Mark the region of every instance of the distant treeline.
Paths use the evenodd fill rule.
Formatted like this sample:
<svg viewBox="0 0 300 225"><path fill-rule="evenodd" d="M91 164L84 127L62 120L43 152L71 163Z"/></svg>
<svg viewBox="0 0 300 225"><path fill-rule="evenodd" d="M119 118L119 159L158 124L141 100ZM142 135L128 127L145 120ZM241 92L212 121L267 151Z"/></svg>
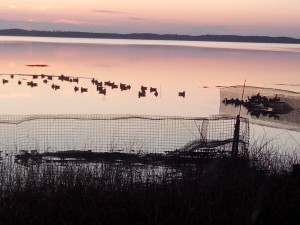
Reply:
<svg viewBox="0 0 300 225"><path fill-rule="evenodd" d="M298 39L287 37L281 37L259 36L251 36L229 35L205 35L193 36L189 35L167 34L138 33L125 34L109 33L93 33L85 32L63 31L41 31L33 30L11 29L7 29L5 30L0 30L0 36L21 36L44 37L60 37L83 38L91 38L114 39L128 39L151 40L171 40L194 41L205 41L228 42L240 42L263 43L279 43L300 44L300 39Z"/></svg>

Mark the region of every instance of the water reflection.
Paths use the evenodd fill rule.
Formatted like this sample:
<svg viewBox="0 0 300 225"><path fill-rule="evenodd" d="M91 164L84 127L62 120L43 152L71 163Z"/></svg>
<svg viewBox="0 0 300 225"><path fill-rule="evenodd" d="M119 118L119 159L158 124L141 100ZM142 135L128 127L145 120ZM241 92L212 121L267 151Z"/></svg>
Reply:
<svg viewBox="0 0 300 225"><path fill-rule="evenodd" d="M78 94L82 91L74 92L75 85L67 82L62 84L54 83L61 87L55 92L51 91L52 81L47 84L38 83L38 88L27 89L21 85L9 83L1 86L0 95L4 107L0 109L1 114L9 114L82 113L147 114L190 116L206 116L219 113L219 89L215 86L224 86L241 84L247 78L247 84L255 86L273 87L277 84L289 82L300 83L298 72L300 68L300 47L296 45L281 45L229 43L193 43L160 41L108 40L72 39L30 38L18 40L12 38L8 41L0 41L0 46L2 54L0 63L1 73L14 74L40 74L57 75L64 74L65 76L80 77L81 85L76 87L88 88L88 92ZM106 88L106 94L99 95L95 87L91 85L90 80L83 78L94 78L100 81L110 81L118 85L123 84L130 85L131 89L125 92L120 89ZM138 98L138 94L142 86L157 88L157 93L148 91L145 98ZM25 65L48 65L48 67L29 67ZM299 87L293 85L289 90L300 91ZM185 91L185 98L179 98L179 92ZM27 78L23 77L20 82L30 82Z"/></svg>

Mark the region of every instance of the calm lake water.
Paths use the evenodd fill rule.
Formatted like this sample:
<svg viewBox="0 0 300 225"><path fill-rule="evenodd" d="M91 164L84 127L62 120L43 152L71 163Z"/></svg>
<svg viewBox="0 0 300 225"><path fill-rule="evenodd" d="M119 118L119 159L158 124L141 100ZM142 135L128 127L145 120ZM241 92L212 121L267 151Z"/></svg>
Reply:
<svg viewBox="0 0 300 225"><path fill-rule="evenodd" d="M280 44L234 43L206 42L162 41L130 40L116 40L56 38L9 37L0 37L0 66L1 70L0 97L1 105L0 114L130 114L184 116L208 116L222 113L221 108L220 86L243 85L245 79L247 86L282 89L295 92L300 92L300 45ZM289 124L284 127L280 127L280 121L271 121L263 126L258 125L260 120L253 118L251 132L256 138L266 135L270 138L285 145L299 148L300 136L297 130L298 124ZM33 79L28 76L15 76L11 79L10 74L32 74L61 75L79 77L79 84L58 81L57 77L45 84L41 78L34 80L39 86L31 88L25 84ZM89 78L94 78L100 81L111 81L117 84L124 83L131 85L131 90L122 91L108 87L106 96L98 94ZM141 85L158 88L158 96L148 92L146 97L137 97ZM89 89L87 93L74 92L75 85ZM179 91L186 91L185 99L177 95ZM52 84L60 85L60 89L55 91L51 88ZM37 64L47 65L47 67L28 67ZM3 79L9 81L3 85ZM18 85L18 81L22 81L22 85Z"/></svg>

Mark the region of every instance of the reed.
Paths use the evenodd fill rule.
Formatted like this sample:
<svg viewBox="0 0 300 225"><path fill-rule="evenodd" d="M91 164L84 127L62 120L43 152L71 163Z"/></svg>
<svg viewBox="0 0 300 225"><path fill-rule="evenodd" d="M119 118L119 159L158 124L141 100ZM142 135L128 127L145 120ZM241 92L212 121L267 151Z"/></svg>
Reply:
<svg viewBox="0 0 300 225"><path fill-rule="evenodd" d="M26 166L20 165L8 160L0 164L0 224L131 224L253 224L292 224L299 219L299 188L300 178L287 172L281 173L276 169L273 174L263 168L278 168L269 166L273 163L279 163L280 157L275 157L276 161L265 156L261 159L261 163L256 162L266 150L258 149L251 156L250 160L240 160L234 161L228 158L209 160L200 160L191 164L181 163L167 165L155 164L117 163L77 163L64 163L34 164Z"/></svg>

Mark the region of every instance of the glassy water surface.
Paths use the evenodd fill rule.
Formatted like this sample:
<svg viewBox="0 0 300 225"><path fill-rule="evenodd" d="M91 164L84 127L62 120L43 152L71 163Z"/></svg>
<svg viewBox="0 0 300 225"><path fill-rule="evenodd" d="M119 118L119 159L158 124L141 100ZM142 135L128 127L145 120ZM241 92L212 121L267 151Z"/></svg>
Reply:
<svg viewBox="0 0 300 225"><path fill-rule="evenodd" d="M0 88L1 114L130 114L184 116L195 116L199 117L227 113L237 113L233 110L225 108L222 102L224 95L220 94L223 86L243 85L245 79L247 86L266 88L271 88L274 94L278 94L273 89L280 89L295 92L300 92L300 45L278 44L232 43L168 41L122 40L83 39L65 38L0 37L0 59L1 77ZM253 123L258 124L262 121L265 126L261 129L259 125L252 125L258 134L267 133L269 128L273 135L287 136L296 147L300 141L298 130L299 125L298 94L294 92L293 96L294 101L293 122L282 125L283 120L272 118L266 119L254 117L245 112L244 115L249 117ZM109 81L119 85L123 83L130 85L132 89L123 91L106 86L106 95L99 94L91 81L92 78L102 82ZM79 83L62 81L55 77L46 83L41 77L34 79L30 74L79 77ZM142 85L157 88L158 93L157 97L148 90L145 97L137 97ZM37 83L37 87L31 87L26 84L31 81ZM185 98L178 96L178 92L186 91ZM51 84L59 85L60 89L54 91ZM87 88L88 92L80 93L80 87ZM239 99L242 94L240 90L235 93ZM79 91L74 91L75 86L79 87ZM253 92L248 94L257 94L255 88ZM41 67L35 65L46 65Z"/></svg>

